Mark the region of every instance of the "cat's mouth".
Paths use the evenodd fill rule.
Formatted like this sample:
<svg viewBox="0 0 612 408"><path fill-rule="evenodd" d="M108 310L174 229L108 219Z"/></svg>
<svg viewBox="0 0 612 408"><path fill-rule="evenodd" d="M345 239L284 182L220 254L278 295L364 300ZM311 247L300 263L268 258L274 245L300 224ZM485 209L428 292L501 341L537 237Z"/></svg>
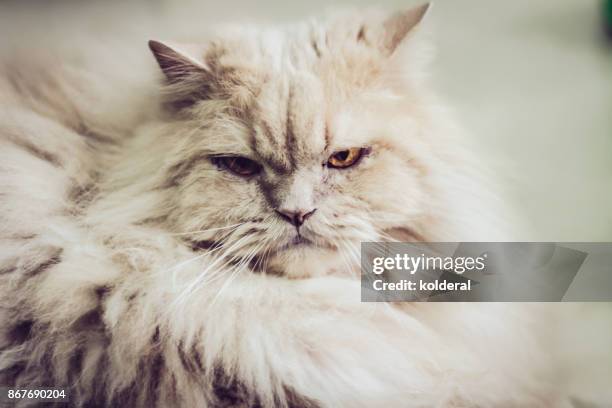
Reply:
<svg viewBox="0 0 612 408"><path fill-rule="evenodd" d="M313 247L317 246L314 242L307 238L299 234L294 237L287 243L281 246L276 250L280 252L284 250L309 247Z"/></svg>
<svg viewBox="0 0 612 408"><path fill-rule="evenodd" d="M299 236L294 237L292 241L291 240L291 245L297 246L304 245L314 245L314 243L310 240L306 238L301 235L297 235Z"/></svg>
<svg viewBox="0 0 612 408"><path fill-rule="evenodd" d="M301 234L297 234L284 241L279 242L275 247L259 255L255 256L251 262L252 270L260 272L264 270L268 273L284 275L289 264L297 261L300 265L305 259L309 259L314 256L317 260L326 253L326 256L338 250L338 247L315 237L306 237Z"/></svg>
<svg viewBox="0 0 612 408"><path fill-rule="evenodd" d="M338 249L329 244L321 242L320 240L314 240L303 235L299 233L292 237L291 239L275 248L274 253L277 253L294 250L319 249Z"/></svg>

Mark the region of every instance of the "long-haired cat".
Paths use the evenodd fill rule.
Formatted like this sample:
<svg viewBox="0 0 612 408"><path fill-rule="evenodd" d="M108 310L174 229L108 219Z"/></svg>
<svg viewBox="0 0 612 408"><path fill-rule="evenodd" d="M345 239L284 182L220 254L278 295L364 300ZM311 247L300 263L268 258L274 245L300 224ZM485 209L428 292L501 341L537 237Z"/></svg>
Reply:
<svg viewBox="0 0 612 408"><path fill-rule="evenodd" d="M0 383L14 388L64 387L73 406L212 407L540 407L569 406L563 375L553 366L540 333L548 312L542 308L500 304L364 304L359 300L359 243L363 241L436 241L512 239L503 225L502 204L463 145L458 129L428 89L426 78L429 49L421 24L427 5L396 13L366 13L279 28L228 27L197 43L148 43L154 57L141 66L115 53L98 62L68 60L60 56L4 56L0 70L0 235ZM117 65L132 76L115 75Z"/></svg>

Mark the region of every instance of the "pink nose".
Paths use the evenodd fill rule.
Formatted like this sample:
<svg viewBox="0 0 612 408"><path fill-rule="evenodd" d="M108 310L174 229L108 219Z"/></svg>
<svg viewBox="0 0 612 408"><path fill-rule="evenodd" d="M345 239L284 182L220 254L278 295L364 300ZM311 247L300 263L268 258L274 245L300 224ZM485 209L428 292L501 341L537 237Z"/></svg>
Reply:
<svg viewBox="0 0 612 408"><path fill-rule="evenodd" d="M312 216L315 212L316 208L309 211L303 210L293 210L277 209L276 212L286 221L298 228L305 222L305 220Z"/></svg>

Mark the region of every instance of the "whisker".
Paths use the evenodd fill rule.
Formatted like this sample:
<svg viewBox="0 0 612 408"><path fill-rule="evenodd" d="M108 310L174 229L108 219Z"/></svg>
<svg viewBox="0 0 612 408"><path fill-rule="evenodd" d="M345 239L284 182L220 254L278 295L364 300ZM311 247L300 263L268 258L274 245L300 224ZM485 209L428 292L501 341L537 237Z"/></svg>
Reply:
<svg viewBox="0 0 612 408"><path fill-rule="evenodd" d="M209 308L213 306L226 288L233 282L238 275L242 273L256 254L266 242L265 240L257 246L254 250L252 250L248 257L243 260L236 268L227 280L221 287L209 305Z"/></svg>
<svg viewBox="0 0 612 408"><path fill-rule="evenodd" d="M243 222L227 226L222 227L218 227L207 229L195 231L187 232L171 233L167 235L175 236L190 235L200 233L215 231L223 230L233 228L235 229L242 225L243 225L248 222L244 221L246 222Z"/></svg>
<svg viewBox="0 0 612 408"><path fill-rule="evenodd" d="M348 252L349 259L354 266L353 271L356 267L360 266L360 258L353 243L347 240L342 240Z"/></svg>
<svg viewBox="0 0 612 408"><path fill-rule="evenodd" d="M175 301L176 302L181 303L193 293L199 285L213 282L218 276L221 271L233 261L243 258L238 254L232 254L232 251L236 251L242 249L241 244L246 241L252 236L249 235L245 235L227 248L223 247L224 253L204 269L194 281L186 288L183 291ZM273 215L269 215L262 220L262 223L270 219ZM217 266L220 261L221 263L216 271L214 270L209 274L213 267ZM228 236L233 234L235 231L234 229ZM229 255L230 259L226 259Z"/></svg>
<svg viewBox="0 0 612 408"><path fill-rule="evenodd" d="M208 276L208 271L209 271L223 261L219 268L219 272L227 262L223 262L227 258L227 256L231 255L231 251L244 241L250 237L248 236L243 236L225 250L225 253L220 256L204 269L192 283L187 286L175 301L176 302L182 301L186 298L190 296L198 285L205 281ZM235 255L228 261L230 262L234 260L236 256Z"/></svg>

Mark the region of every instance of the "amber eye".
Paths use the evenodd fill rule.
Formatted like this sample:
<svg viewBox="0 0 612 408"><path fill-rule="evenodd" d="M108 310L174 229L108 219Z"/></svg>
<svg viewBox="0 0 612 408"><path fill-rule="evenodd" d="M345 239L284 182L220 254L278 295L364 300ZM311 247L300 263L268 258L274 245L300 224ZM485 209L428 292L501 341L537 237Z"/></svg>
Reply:
<svg viewBox="0 0 612 408"><path fill-rule="evenodd" d="M345 150L339 151L330 156L327 163L328 166L334 168L346 168L351 166L357 163L362 156L364 152L364 148L350 148Z"/></svg>
<svg viewBox="0 0 612 408"><path fill-rule="evenodd" d="M259 173L261 170L261 165L254 161L250 159L244 157L238 156L227 156L223 157L218 157L213 160L220 166L238 175L243 176L250 176Z"/></svg>

